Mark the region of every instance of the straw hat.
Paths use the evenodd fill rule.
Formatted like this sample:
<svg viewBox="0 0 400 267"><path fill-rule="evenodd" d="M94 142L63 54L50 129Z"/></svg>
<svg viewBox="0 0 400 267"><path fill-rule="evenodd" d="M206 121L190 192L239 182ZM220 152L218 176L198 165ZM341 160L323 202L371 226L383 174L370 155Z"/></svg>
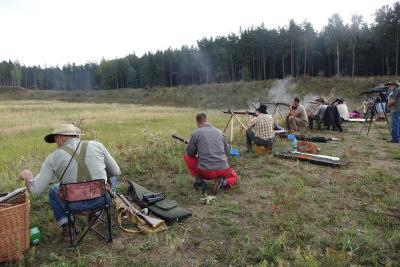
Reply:
<svg viewBox="0 0 400 267"><path fill-rule="evenodd" d="M56 125L53 130L52 133L47 134L44 138L45 142L49 143L53 143L55 142L54 138L56 135L75 136L79 136L83 135L78 127L76 127L72 124L58 124L60 125Z"/></svg>
<svg viewBox="0 0 400 267"><path fill-rule="evenodd" d="M398 82L389 82L384 85L387 86L393 85L397 87L399 87L400 86Z"/></svg>

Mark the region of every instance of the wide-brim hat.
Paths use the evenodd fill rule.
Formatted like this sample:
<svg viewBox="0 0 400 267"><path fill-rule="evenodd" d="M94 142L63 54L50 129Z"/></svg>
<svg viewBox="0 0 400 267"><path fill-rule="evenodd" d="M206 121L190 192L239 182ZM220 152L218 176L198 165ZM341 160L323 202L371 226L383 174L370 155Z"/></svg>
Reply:
<svg viewBox="0 0 400 267"><path fill-rule="evenodd" d="M256 110L261 113L266 114L267 114L267 105L263 104L260 104L260 105Z"/></svg>
<svg viewBox="0 0 400 267"><path fill-rule="evenodd" d="M56 125L51 133L47 134L44 138L45 142L50 143L54 143L55 141L54 137L57 135L74 136L79 136L83 135L80 129L72 124L58 124L60 125Z"/></svg>
<svg viewBox="0 0 400 267"><path fill-rule="evenodd" d="M397 87L399 87L400 85L398 82L389 82L384 85L387 86L393 85Z"/></svg>
<svg viewBox="0 0 400 267"><path fill-rule="evenodd" d="M321 97L316 99L313 101L320 103L326 103L326 100L325 102L324 98Z"/></svg>

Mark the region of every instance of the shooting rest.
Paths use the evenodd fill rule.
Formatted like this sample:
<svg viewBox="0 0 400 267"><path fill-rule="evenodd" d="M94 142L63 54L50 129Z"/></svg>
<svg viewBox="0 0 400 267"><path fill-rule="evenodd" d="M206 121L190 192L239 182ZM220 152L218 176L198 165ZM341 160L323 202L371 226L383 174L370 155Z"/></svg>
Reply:
<svg viewBox="0 0 400 267"><path fill-rule="evenodd" d="M224 127L223 133L225 134L230 124L230 143L231 145L233 141L234 129L234 119L236 119L244 130L247 131L247 128L242 122L236 115L234 111L230 110L227 111L229 112L223 112L231 115L227 123L225 129Z"/></svg>
<svg viewBox="0 0 400 267"><path fill-rule="evenodd" d="M285 103L275 102L260 102L260 104L270 105L274 106L274 109L272 113L272 116L275 122L276 120L277 115L278 115L283 119L281 120L285 121L286 116L284 116L280 107L281 105L286 106L288 107L289 105Z"/></svg>

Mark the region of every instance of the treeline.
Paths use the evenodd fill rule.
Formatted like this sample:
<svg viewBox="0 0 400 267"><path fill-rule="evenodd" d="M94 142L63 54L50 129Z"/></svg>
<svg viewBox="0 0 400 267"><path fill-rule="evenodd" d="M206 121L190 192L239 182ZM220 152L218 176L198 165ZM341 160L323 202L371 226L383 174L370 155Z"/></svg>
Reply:
<svg viewBox="0 0 400 267"><path fill-rule="evenodd" d="M304 76L352 76L399 75L399 49L400 1L390 6L384 6L375 12L375 22L370 25L364 22L362 16L354 15L350 23L345 24L339 15L335 14L330 17L327 25L318 33L309 22L297 23L291 20L287 26L269 30L263 25L242 30L237 34L213 38L204 38L198 41L196 46L147 53L140 57L132 54L120 59L102 60L99 64L93 63L82 65L69 64L62 67L55 67L25 66L17 62L0 62L0 86L21 86L27 88L66 90L132 88L143 88L157 86L172 86L196 84L260 80Z"/></svg>

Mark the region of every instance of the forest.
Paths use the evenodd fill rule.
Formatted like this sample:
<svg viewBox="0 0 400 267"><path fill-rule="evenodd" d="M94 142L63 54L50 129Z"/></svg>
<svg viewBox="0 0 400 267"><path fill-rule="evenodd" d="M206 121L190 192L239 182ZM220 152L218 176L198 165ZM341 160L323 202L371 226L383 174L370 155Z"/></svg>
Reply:
<svg viewBox="0 0 400 267"><path fill-rule="evenodd" d="M336 76L353 77L358 76L399 75L399 42L400 2L395 2L392 6L384 5L374 13L374 23L367 24L360 15L353 15L349 23L345 23L339 14L333 14L320 32L316 31L311 23L307 22L298 23L291 19L286 26L270 29L263 24L239 30L239 34L231 33L226 36L209 37L198 40L196 46L183 46L179 49L171 48L163 51L149 52L139 57L133 53L125 57L98 62L89 62L83 65L69 63L61 67L57 66L46 67L36 66L26 66L22 63L10 60L0 62L0 86L14 86L32 89L59 90L69 90L135 88L146 88L158 86L169 87L184 85L277 79L288 77L322 76L327 77Z"/></svg>

